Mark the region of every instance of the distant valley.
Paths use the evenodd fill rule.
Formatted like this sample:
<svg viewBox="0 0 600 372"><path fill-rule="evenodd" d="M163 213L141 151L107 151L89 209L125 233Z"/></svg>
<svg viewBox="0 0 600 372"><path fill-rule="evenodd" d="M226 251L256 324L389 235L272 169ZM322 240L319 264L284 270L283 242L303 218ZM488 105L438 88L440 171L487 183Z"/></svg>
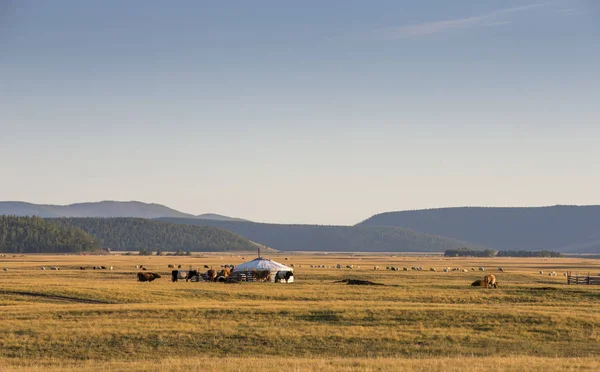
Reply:
<svg viewBox="0 0 600 372"><path fill-rule="evenodd" d="M483 249L483 246L445 237L419 232L397 227L330 226L310 225L294 225L228 221L206 220L179 218L162 218L158 220L178 224L209 226L233 232L251 240L282 251L316 251L349 252L357 251L364 252L436 252L463 247L474 249Z"/></svg>
<svg viewBox="0 0 600 372"><path fill-rule="evenodd" d="M0 215L33 216L56 219L54 222L80 229L93 236L100 237L105 245L119 249L137 249L142 246L189 247L194 250L201 248L213 251L245 249L256 243L284 251L438 252L456 248L510 250L550 250L568 253L600 254L600 206L561 206L526 208L493 208L471 207L388 212L375 215L354 226L332 226L258 223L216 214L191 215L159 204L151 204L133 201L127 202L104 201L92 203L81 203L64 206L34 204L22 202L0 202ZM226 231L235 235L226 237L217 231ZM151 220L169 223L168 228ZM210 233L211 238L204 239L199 236ZM131 238L126 234L135 234L137 238ZM122 218L137 218L142 220L128 220ZM200 230L208 226L213 230Z"/></svg>

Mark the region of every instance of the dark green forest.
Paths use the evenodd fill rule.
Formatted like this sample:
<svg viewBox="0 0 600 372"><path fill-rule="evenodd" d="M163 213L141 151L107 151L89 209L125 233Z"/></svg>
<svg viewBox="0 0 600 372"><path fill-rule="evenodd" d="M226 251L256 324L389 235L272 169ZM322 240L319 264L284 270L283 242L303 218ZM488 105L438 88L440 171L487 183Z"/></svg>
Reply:
<svg viewBox="0 0 600 372"><path fill-rule="evenodd" d="M493 257L497 254L495 251L490 249L480 250L474 250L466 248L461 248L457 249L447 250L444 252L444 256L449 257Z"/></svg>
<svg viewBox="0 0 600 372"><path fill-rule="evenodd" d="M23 217L2 215L0 218L0 252L5 253L73 253L92 250L99 246L99 242L82 230L72 226L62 226L38 217Z"/></svg>
<svg viewBox="0 0 600 372"><path fill-rule="evenodd" d="M174 218L162 218L158 220L181 224L188 224L202 226L212 226L227 230L245 237L255 242L283 251L319 251L342 252L440 252L445 250L466 247L476 249L481 247L461 241L400 228L380 227L329 226L309 225L293 225L222 221Z"/></svg>
<svg viewBox="0 0 600 372"><path fill-rule="evenodd" d="M198 251L207 252L230 251L242 251L255 250L257 246L247 239L227 231L212 227L181 225L158 221L138 218L58 218L49 220L62 226L80 228L100 241L102 246L114 250L139 250L143 249L155 251L159 249L166 251Z"/></svg>

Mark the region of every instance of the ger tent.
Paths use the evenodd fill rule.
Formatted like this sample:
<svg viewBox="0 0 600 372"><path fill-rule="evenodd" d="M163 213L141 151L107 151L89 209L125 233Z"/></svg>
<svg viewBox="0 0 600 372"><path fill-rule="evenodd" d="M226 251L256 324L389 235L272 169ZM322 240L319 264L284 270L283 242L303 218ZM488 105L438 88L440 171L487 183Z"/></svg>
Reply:
<svg viewBox="0 0 600 372"><path fill-rule="evenodd" d="M262 257L258 257L250 261L236 266L235 266L233 270L234 273L239 272L264 271L268 270L270 273L272 283L275 280L275 275L280 271L293 271L293 269L280 263L274 261L267 258ZM293 278L292 276L288 282L292 282Z"/></svg>

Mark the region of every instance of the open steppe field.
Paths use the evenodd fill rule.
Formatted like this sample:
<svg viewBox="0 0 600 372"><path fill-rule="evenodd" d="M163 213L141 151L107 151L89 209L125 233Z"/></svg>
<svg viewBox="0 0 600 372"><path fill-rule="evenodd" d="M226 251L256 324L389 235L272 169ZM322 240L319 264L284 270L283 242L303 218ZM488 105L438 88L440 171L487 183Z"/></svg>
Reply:
<svg viewBox="0 0 600 372"><path fill-rule="evenodd" d="M440 256L407 256L384 254L275 254L267 256L286 265L295 264L295 284L171 282L169 264L198 268L242 263L255 257L255 252L242 255L198 254L192 257L82 256L5 255L0 262L9 271L0 271L0 370L65 370L189 371L206 370L365 371L527 371L600 370L600 286L566 285L565 271L600 274L600 260L568 258L444 258ZM471 288L470 283L489 272L497 276L499 289ZM137 282L135 265L141 264L163 276L153 282ZM354 286L335 282L343 279L364 279L386 285L382 286ZM390 271L385 266L403 267L422 266L424 271ZM468 272L441 272L444 267L467 268ZM91 270L94 265L114 266L113 270ZM354 265L354 269L336 269L337 264ZM41 270L53 265L59 266L61 271ZM548 271L555 271L558 276L547 276ZM484 267L486 273L470 269Z"/></svg>

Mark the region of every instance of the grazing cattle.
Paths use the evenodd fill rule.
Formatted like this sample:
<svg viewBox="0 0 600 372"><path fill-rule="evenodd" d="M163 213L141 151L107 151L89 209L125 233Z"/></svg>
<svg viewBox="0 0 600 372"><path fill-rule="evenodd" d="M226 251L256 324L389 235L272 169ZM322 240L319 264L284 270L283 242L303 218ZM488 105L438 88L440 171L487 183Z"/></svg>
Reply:
<svg viewBox="0 0 600 372"><path fill-rule="evenodd" d="M342 267L342 265L341 264L337 264L336 267L337 269L341 269Z"/></svg>
<svg viewBox="0 0 600 372"><path fill-rule="evenodd" d="M174 268L174 265L172 264L168 264L168 268Z"/></svg>
<svg viewBox="0 0 600 372"><path fill-rule="evenodd" d="M3 270L4 271L8 271L8 268L4 267Z"/></svg>
<svg viewBox="0 0 600 372"><path fill-rule="evenodd" d="M182 264L181 266L179 263L178 268L182 268Z"/></svg>
<svg viewBox="0 0 600 372"><path fill-rule="evenodd" d="M434 268L430 268L430 271L434 272L438 271Z"/></svg>
<svg viewBox="0 0 600 372"><path fill-rule="evenodd" d="M478 270L480 271L484 271L486 270L482 267L479 267Z"/></svg>
<svg viewBox="0 0 600 372"><path fill-rule="evenodd" d="M293 279L293 272L291 271L278 271L275 276L275 282L280 282L284 280L285 280L286 284L292 277Z"/></svg>
<svg viewBox="0 0 600 372"><path fill-rule="evenodd" d="M541 269L539 272L539 275L543 275L543 271Z"/></svg>
<svg viewBox="0 0 600 372"><path fill-rule="evenodd" d="M53 270L59 270L59 267L55 266L51 266L50 269Z"/></svg>
<svg viewBox="0 0 600 372"><path fill-rule="evenodd" d="M109 270L113 270L113 266L109 266L108 270L109 268Z"/></svg>
<svg viewBox="0 0 600 372"><path fill-rule="evenodd" d="M206 273L207 278L211 281L215 281L215 280L217 276L217 272L213 269L209 269Z"/></svg>
<svg viewBox="0 0 600 372"><path fill-rule="evenodd" d="M470 271L468 269L464 269L463 268L462 272L466 273Z"/></svg>
<svg viewBox="0 0 600 372"><path fill-rule="evenodd" d="M80 267L80 270L85 270L85 267Z"/></svg>
<svg viewBox="0 0 600 372"><path fill-rule="evenodd" d="M187 279L187 271L179 270L172 270L172 274L171 279L172 277L172 282L177 282L179 278L180 279Z"/></svg>
<svg viewBox="0 0 600 372"><path fill-rule="evenodd" d="M473 286L483 286L485 285L483 280L480 279L475 281L470 285Z"/></svg>
<svg viewBox="0 0 600 372"><path fill-rule="evenodd" d="M208 265L204 265L204 268L209 269L209 266Z"/></svg>
<svg viewBox="0 0 600 372"><path fill-rule="evenodd" d="M443 271L447 273L448 271L449 273L449 269L448 268L444 268Z"/></svg>
<svg viewBox="0 0 600 372"><path fill-rule="evenodd" d="M106 266L100 266L100 269L105 270L106 270Z"/></svg>
<svg viewBox="0 0 600 372"><path fill-rule="evenodd" d="M186 282L189 280L192 281L199 281L200 279L200 275L198 271L196 270L189 270L187 275Z"/></svg>
<svg viewBox="0 0 600 372"><path fill-rule="evenodd" d="M223 268L225 269L220 270L217 274L218 277L222 277L221 276L225 278L229 277L230 273L230 270L227 268Z"/></svg>
<svg viewBox="0 0 600 372"><path fill-rule="evenodd" d="M285 257L285 260L288 260L288 257Z"/></svg>
<svg viewBox="0 0 600 372"><path fill-rule="evenodd" d="M408 267L403 267L403 271L408 271Z"/></svg>
<svg viewBox="0 0 600 372"><path fill-rule="evenodd" d="M138 280L138 281L143 282L151 282L157 279L162 277L158 274L149 272L145 273L140 272L137 274Z"/></svg>
<svg viewBox="0 0 600 372"><path fill-rule="evenodd" d="M493 288L497 288L497 284L495 276L490 274L491 275L485 275L483 280L486 287L487 288L489 288L491 285Z"/></svg>
<svg viewBox="0 0 600 372"><path fill-rule="evenodd" d="M295 265L293 264L291 264L290 267L295 267Z"/></svg>
<svg viewBox="0 0 600 372"><path fill-rule="evenodd" d="M139 269L140 268L139 265L135 265L134 267L135 269Z"/></svg>
<svg viewBox="0 0 600 372"><path fill-rule="evenodd" d="M498 270L500 272L504 272L503 268L499 267Z"/></svg>
<svg viewBox="0 0 600 372"><path fill-rule="evenodd" d="M374 269L375 270L379 270L379 266L374 266L373 270Z"/></svg>
<svg viewBox="0 0 600 372"><path fill-rule="evenodd" d="M46 270L46 268L42 266L40 269L42 270Z"/></svg>
<svg viewBox="0 0 600 372"><path fill-rule="evenodd" d="M253 270L252 273L255 280L256 281L270 281L270 271L268 270Z"/></svg>
<svg viewBox="0 0 600 372"><path fill-rule="evenodd" d="M145 271L148 269L144 267L140 268Z"/></svg>
<svg viewBox="0 0 600 372"><path fill-rule="evenodd" d="M475 271L475 270L472 266L471 271Z"/></svg>

